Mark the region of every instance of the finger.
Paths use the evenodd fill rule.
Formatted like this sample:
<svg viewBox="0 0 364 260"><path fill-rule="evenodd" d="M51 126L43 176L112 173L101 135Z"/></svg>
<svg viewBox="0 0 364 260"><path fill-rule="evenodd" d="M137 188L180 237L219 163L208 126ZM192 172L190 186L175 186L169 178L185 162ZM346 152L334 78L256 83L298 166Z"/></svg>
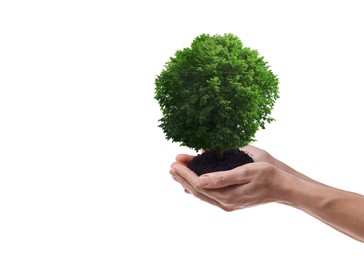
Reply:
<svg viewBox="0 0 364 260"><path fill-rule="evenodd" d="M197 196L197 192L191 184L184 179L184 178L177 174L173 174L172 177L184 187L184 189L188 191L189 193L194 195Z"/></svg>
<svg viewBox="0 0 364 260"><path fill-rule="evenodd" d="M194 157L195 156L184 154L180 154L176 156L176 161L182 163L182 164L186 164L191 161Z"/></svg>
<svg viewBox="0 0 364 260"><path fill-rule="evenodd" d="M199 198L205 198L206 196L206 201L209 196L209 194L204 192L205 191L199 187L198 182L198 178L196 174L185 166L179 165L178 164L170 171L172 172L172 176L186 188L190 193Z"/></svg>
<svg viewBox="0 0 364 260"><path fill-rule="evenodd" d="M212 198L197 190L188 182L179 175L177 174L172 176L174 177L173 178L183 186L186 193L191 194L203 201L223 209L224 210L228 210L228 207L216 200Z"/></svg>
<svg viewBox="0 0 364 260"><path fill-rule="evenodd" d="M186 164L176 161L172 163L170 167L171 167L171 171L173 171L174 166L178 164L185 166Z"/></svg>
<svg viewBox="0 0 364 260"><path fill-rule="evenodd" d="M198 178L198 182L199 186L204 188L205 189L214 189L228 187L232 185L237 185L246 184L250 182L250 181L247 174L248 168L243 166L241 166L228 171L221 171L217 172L209 173L202 175Z"/></svg>
<svg viewBox="0 0 364 260"><path fill-rule="evenodd" d="M175 174L180 176L196 189L198 189L199 185L198 176L192 171L187 167L181 164L177 164L179 163L175 164L174 163L172 170Z"/></svg>
<svg viewBox="0 0 364 260"><path fill-rule="evenodd" d="M253 153L252 149L253 151L255 147L251 145L248 145L239 149L251 157L253 157Z"/></svg>
<svg viewBox="0 0 364 260"><path fill-rule="evenodd" d="M192 194L194 193L192 192L190 191L193 190L193 186L192 188L184 179L183 181L183 178L178 175L177 175L172 171L171 170L172 179L181 185L184 189L185 193Z"/></svg>

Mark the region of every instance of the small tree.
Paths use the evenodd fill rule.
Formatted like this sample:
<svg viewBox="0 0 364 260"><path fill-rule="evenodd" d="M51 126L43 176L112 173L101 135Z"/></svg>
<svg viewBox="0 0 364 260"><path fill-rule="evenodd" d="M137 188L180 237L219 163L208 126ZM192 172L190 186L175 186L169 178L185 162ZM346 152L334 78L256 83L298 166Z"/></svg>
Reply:
<svg viewBox="0 0 364 260"><path fill-rule="evenodd" d="M266 122L270 123L273 119L270 115L275 102L278 97L278 77L273 74L268 65L256 50L245 47L237 36L230 34L209 36L211 35L203 34L194 39L190 47L176 52L165 65L165 69L158 75L155 81L155 98L159 103L163 116L159 121L167 139L197 150L215 148L217 158L222 160L225 149L237 149L248 144L254 140L254 136L259 128L264 128Z"/></svg>

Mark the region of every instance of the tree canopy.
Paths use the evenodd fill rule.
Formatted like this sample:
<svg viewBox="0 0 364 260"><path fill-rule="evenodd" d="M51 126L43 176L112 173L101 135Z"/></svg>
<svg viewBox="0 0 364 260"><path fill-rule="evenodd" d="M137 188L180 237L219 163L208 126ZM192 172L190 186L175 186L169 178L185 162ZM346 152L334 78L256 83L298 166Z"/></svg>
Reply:
<svg viewBox="0 0 364 260"><path fill-rule="evenodd" d="M159 122L167 139L197 150L202 149L209 149L217 147L224 149L235 149L246 145L253 141L255 134L259 128L264 128L266 123L274 120L270 115L278 95L278 78L269 68L268 64L257 51L244 46L239 38L233 34L215 35L202 34L194 39L190 47L179 50L170 59L155 80L155 98L159 104L163 115Z"/></svg>

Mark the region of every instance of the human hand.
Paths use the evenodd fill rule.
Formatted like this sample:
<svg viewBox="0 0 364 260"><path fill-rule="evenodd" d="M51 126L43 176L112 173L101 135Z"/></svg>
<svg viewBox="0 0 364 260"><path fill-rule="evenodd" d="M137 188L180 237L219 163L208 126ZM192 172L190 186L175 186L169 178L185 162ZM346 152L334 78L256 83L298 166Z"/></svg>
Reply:
<svg viewBox="0 0 364 260"><path fill-rule="evenodd" d="M183 155L178 158L177 162L173 163L170 172L175 180L179 182L185 189L185 191L204 201L221 208L226 211L231 211L274 201L282 201L284 197L284 180L289 174L266 162L260 162L250 163L233 169L228 171L224 171L205 174L199 177L184 165L193 157ZM262 153L262 159L267 155Z"/></svg>
<svg viewBox="0 0 364 260"><path fill-rule="evenodd" d="M297 171L274 157L271 154L264 150L254 146L250 145L247 146L240 149L248 154L253 160L255 162L266 162L287 173L299 178L310 182L319 184L324 185L324 184L318 182ZM176 156L176 163L181 163L179 164L185 165L191 160L195 157L191 155L181 154Z"/></svg>

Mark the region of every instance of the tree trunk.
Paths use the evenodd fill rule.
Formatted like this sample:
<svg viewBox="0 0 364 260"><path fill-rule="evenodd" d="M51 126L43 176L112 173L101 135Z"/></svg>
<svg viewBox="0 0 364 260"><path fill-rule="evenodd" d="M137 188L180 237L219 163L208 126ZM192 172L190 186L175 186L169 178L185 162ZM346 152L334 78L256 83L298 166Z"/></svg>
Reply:
<svg viewBox="0 0 364 260"><path fill-rule="evenodd" d="M218 160L222 160L223 158L224 153L224 149L223 149L220 147L216 147L216 157Z"/></svg>

